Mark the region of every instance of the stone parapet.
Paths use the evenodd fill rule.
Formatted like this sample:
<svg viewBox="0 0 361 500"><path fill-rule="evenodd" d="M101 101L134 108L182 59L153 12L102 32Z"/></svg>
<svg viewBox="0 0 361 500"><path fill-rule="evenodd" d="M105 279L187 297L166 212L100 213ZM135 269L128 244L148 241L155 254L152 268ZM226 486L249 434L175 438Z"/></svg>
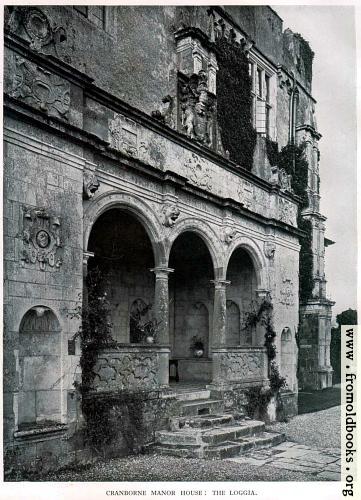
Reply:
<svg viewBox="0 0 361 500"><path fill-rule="evenodd" d="M229 347L221 349L213 349L213 376L212 385L217 386L224 386L235 385L239 387L246 387L250 385L262 385L268 378L268 366L266 349L263 347Z"/></svg>
<svg viewBox="0 0 361 500"><path fill-rule="evenodd" d="M94 377L92 389L97 392L118 391L125 390L140 390L145 391L150 390L168 385L168 368L169 348L161 346L140 345L133 345L121 346L115 349L103 349L99 354L94 369Z"/></svg>

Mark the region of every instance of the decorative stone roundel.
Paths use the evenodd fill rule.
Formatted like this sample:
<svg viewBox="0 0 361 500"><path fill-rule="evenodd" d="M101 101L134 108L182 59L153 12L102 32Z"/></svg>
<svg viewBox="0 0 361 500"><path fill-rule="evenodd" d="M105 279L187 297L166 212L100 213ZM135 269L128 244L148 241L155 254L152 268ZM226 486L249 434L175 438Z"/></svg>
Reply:
<svg viewBox="0 0 361 500"><path fill-rule="evenodd" d="M48 20L44 13L38 9L29 9L26 13L24 21L24 25L26 32L33 41L37 40L40 45L45 45L50 42L52 35L51 28Z"/></svg>

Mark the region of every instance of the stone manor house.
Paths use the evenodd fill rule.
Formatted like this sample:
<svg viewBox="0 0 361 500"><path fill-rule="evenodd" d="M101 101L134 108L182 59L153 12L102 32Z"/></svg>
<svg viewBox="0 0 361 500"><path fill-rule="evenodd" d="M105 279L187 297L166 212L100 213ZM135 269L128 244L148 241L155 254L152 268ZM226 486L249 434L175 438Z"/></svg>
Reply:
<svg viewBox="0 0 361 500"><path fill-rule="evenodd" d="M5 299L4 310L4 430L5 468L55 466L88 459L95 449L88 445L89 429L110 434L101 444L112 454L126 453L143 431L145 446L166 427L170 418L178 430L184 415L222 414L224 419L246 411L250 395L269 391L271 371L286 379L281 389L270 400L267 419L296 415L298 387L323 388L333 384L329 353L332 303L327 299L324 269L325 232L325 217L320 213L318 133L311 85L313 52L301 35L283 29L282 20L269 6L239 7L26 6L5 8L4 103L4 218ZM86 393L78 389L84 382L86 348L79 331L81 319L77 312L81 304L110 310L90 333L109 329L113 340L97 350ZM96 299L88 277L97 270L103 293ZM264 338L269 331L275 356L272 362ZM268 321L260 312L261 304L268 304ZM176 445L165 442L163 453Z"/></svg>

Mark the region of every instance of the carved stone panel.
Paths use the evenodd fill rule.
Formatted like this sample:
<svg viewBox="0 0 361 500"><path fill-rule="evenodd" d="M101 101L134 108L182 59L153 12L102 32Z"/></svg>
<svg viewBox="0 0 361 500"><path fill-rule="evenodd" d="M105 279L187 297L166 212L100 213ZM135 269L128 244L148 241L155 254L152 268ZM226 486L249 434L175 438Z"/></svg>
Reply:
<svg viewBox="0 0 361 500"><path fill-rule="evenodd" d="M58 26L49 19L41 9L34 7L25 7L17 6L12 8L6 6L5 19L5 31L9 33L21 36L28 40L30 44L30 49L37 53L58 55L57 50L58 45L67 39L66 31L62 26Z"/></svg>
<svg viewBox="0 0 361 500"><path fill-rule="evenodd" d="M279 206L278 217L281 221L293 226L296 226L297 222L297 206L289 201L283 198L279 198Z"/></svg>
<svg viewBox="0 0 361 500"><path fill-rule="evenodd" d="M186 173L188 178L197 186L204 189L211 190L211 177L209 169L205 160L197 155L193 153L191 157L186 164Z"/></svg>
<svg viewBox="0 0 361 500"><path fill-rule="evenodd" d="M245 208L250 209L252 209L254 204L254 199L253 201L254 193L254 186L249 182L243 179L240 179L239 182L237 190L239 201L243 204Z"/></svg>
<svg viewBox="0 0 361 500"><path fill-rule="evenodd" d="M15 56L15 72L12 83L12 87L9 91L10 96L18 99L50 115L67 120L70 107L70 84L61 78L38 66L24 59L19 56Z"/></svg>
<svg viewBox="0 0 361 500"><path fill-rule="evenodd" d="M111 147L120 151L124 152L129 155L135 157L138 155L138 129L137 124L133 121L119 114L115 114L114 119L110 121L109 128L109 140Z"/></svg>
<svg viewBox="0 0 361 500"><path fill-rule="evenodd" d="M222 353L217 353L217 356L220 356L220 372L223 378L229 382L241 382L245 380L261 380L264 378L265 368L265 353L262 351L249 349L245 351L240 351L236 350Z"/></svg>
<svg viewBox="0 0 361 500"><path fill-rule="evenodd" d="M293 279L292 279L290 271L288 271L286 267L281 267L281 277L279 302L284 305L289 306L293 306L295 303L295 298L294 287L295 287Z"/></svg>
<svg viewBox="0 0 361 500"><path fill-rule="evenodd" d="M35 264L38 262L41 270L45 271L48 266L52 268L59 268L62 264L62 260L59 254L59 250L62 246L60 235L61 219L54 215L44 208L36 208L32 209L27 207L23 207L23 228L22 237L24 246L21 259L24 263L30 263Z"/></svg>
<svg viewBox="0 0 361 500"><path fill-rule="evenodd" d="M93 388L98 391L133 389L137 388L144 390L154 388L160 385L159 374L159 360L157 352L141 352L141 350L133 352L124 352L118 351L101 353L98 357L94 370L94 377Z"/></svg>

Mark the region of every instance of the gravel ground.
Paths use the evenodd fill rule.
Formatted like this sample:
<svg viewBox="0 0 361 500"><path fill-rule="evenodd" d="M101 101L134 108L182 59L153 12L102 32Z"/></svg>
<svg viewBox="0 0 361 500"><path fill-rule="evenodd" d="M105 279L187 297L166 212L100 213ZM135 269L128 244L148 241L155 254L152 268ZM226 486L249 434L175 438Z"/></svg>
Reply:
<svg viewBox="0 0 361 500"><path fill-rule="evenodd" d="M211 460L189 459L150 455L103 461L79 471L67 471L50 474L40 480L45 481L162 481L263 481L308 481L313 479L309 475L291 471L276 469L267 465L259 469L251 465L234 463L224 460Z"/></svg>
<svg viewBox="0 0 361 500"><path fill-rule="evenodd" d="M341 444L341 427L340 423L341 415L341 407L337 406L329 409L307 414L299 415L295 417L287 423L277 423L267 427L271 431L285 433L288 440L320 449L325 448L340 448Z"/></svg>
<svg viewBox="0 0 361 500"><path fill-rule="evenodd" d="M309 474L273 468L272 466L255 467L251 465L234 463L223 460L210 460L188 459L150 455L131 457L101 461L91 466L49 474L40 480L47 481L312 481L316 478ZM271 431L284 432L289 440L316 448L340 448L340 407L335 407L327 410L297 416L287 423L278 423L268 427Z"/></svg>

